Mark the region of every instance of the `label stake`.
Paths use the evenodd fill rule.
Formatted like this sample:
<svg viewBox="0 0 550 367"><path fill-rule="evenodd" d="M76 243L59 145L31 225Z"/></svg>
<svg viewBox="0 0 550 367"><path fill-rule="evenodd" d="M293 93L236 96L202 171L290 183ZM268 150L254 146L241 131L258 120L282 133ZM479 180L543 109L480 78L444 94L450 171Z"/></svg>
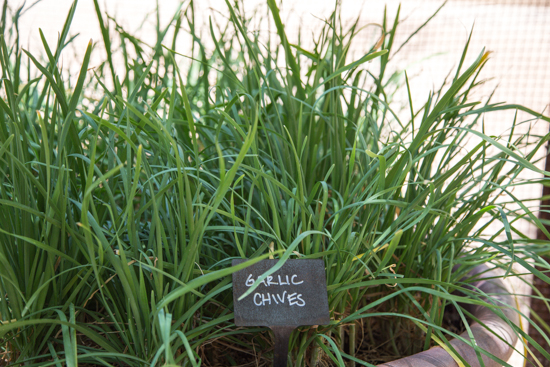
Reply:
<svg viewBox="0 0 550 367"><path fill-rule="evenodd" d="M290 337L292 332L296 327L292 326L272 326L271 329L274 335L274 358L273 367L287 367L289 344Z"/></svg>
<svg viewBox="0 0 550 367"><path fill-rule="evenodd" d="M274 360L273 367L287 367L289 342L292 331L299 326L312 325L324 325L330 322L324 261L320 259L299 259L286 261L284 265L261 281L251 294L239 301L240 296L244 294L260 277L278 263L278 260L263 260L242 270L233 273L233 290L235 326L265 326L270 328L274 335ZM232 260L232 265L242 264L246 259Z"/></svg>

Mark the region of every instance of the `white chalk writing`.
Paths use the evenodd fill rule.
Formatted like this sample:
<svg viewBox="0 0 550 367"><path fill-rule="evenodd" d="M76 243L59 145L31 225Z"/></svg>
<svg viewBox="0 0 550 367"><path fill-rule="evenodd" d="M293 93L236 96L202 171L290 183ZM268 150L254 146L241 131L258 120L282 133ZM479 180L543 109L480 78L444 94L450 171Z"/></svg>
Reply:
<svg viewBox="0 0 550 367"><path fill-rule="evenodd" d="M301 293L294 292L289 294L286 290L281 293L279 292L256 292L253 296L253 301L256 306L268 306L281 304L285 305L302 307L306 304ZM286 275L268 276L259 282L266 287L300 285L304 283L304 281L299 279L298 275L294 274L290 276ZM249 287L253 285L255 281L260 279L259 275L255 280L253 275L251 273L246 280L245 285Z"/></svg>

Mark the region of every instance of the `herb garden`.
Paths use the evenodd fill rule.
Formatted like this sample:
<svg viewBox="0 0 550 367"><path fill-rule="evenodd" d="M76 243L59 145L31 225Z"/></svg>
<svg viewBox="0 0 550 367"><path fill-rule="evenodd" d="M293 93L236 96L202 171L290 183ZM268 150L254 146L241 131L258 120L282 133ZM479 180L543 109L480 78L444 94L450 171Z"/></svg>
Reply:
<svg viewBox="0 0 550 367"><path fill-rule="evenodd" d="M298 327L289 340L288 366L374 366L441 345L460 366L469 364L449 343L476 321L466 306L484 306L499 317L520 312L472 286L483 274L470 273L484 263L497 279L530 273L548 283L550 266L540 258L550 250L549 242L528 237L515 224L526 219L550 237L537 215L539 206L516 199L513 188L534 182L521 178L527 170L550 175L536 167L535 153L545 151L550 135L516 134L516 125L550 122L548 117L520 105L481 101L470 96L483 81L478 74L490 59L489 52L468 47L445 83L431 92L423 105L414 105L406 70L392 71L392 54L403 45L394 42L401 14L380 14L379 38L362 46L363 56L352 60L349 52L363 24L342 21L337 7L330 18L321 21L311 49L289 41L275 0L267 0L273 32L265 35L248 28L251 21L237 4L226 3L227 24L212 22L198 35L192 2L184 2L168 27L157 29L156 44L146 44L110 19L94 1L103 38L87 46L77 77L68 77L60 60L72 40L70 27L77 3L72 4L56 45L43 41L43 52L35 55L21 48L17 28L19 13L4 2L1 21L0 62L2 73L0 111L0 366L272 366L273 340L267 328L234 326L232 274L264 259L275 259L279 268L289 259L323 259L325 268L330 324ZM492 136L484 130L484 116L503 109L527 112L530 120L515 119L513 128ZM520 324L508 323L526 346L550 359L550 352L525 334L526 318ZM474 346L477 360L508 364L468 339L463 342ZM393 97L404 89L410 98L405 115L399 111ZM178 49L176 39L184 33L194 39L187 49ZM102 63L90 65L91 54L108 50ZM122 74L114 67L115 55L126 61ZM235 259L250 259L233 266Z"/></svg>

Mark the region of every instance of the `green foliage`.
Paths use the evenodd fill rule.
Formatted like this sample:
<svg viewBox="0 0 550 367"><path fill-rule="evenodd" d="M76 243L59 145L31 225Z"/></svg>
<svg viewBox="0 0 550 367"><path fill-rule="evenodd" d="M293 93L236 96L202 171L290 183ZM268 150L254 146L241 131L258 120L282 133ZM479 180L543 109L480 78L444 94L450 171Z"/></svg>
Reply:
<svg viewBox="0 0 550 367"><path fill-rule="evenodd" d="M356 357L361 332L369 343L381 343L372 333L373 325L385 325L387 353L399 356L427 349L432 340L447 340L442 326L445 307L465 303L487 304L478 293L465 287L462 277L477 264L490 263L509 271L515 262L548 283L550 279L533 264L549 267L539 256L549 250L547 242L526 237L515 225L520 218L529 220L548 235L532 210L509 193L514 186L526 184L520 174L529 169L547 175L536 168L532 159L550 136L517 135L489 136L482 132L483 115L502 109L522 110L548 123L549 119L521 106L472 102L469 96L489 55L484 51L468 68L461 63L454 78L433 93L419 110L410 109L410 120L401 121L391 103L392 92L410 84L396 85L401 73L387 76L400 14L390 27L384 14L381 40L356 61L350 60L350 47L361 28L358 20L344 27L336 10L324 24L312 51L288 42L275 0L267 2L278 35L265 41L247 28L248 22L237 5L227 4L230 18L227 26L210 23L209 31L215 47L209 51L195 29L193 3L184 3L168 27L157 29L157 44L149 47L106 16L94 0L108 59L101 66L88 71L93 45L88 45L76 83L72 85L58 64L67 42L76 2L71 8L55 48L43 41L44 59L20 51L18 35L10 33L9 10L5 1L2 15L0 55L3 88L0 103L0 355L13 365L72 366L85 363L105 366L210 365L212 351L204 351L221 340L246 351L269 349L269 339L254 340L250 334L260 329L236 329L233 323L231 273L271 255L284 261L290 257L325 259L332 324L293 334L290 356L294 366L316 365L322 358L342 366L344 359L367 365ZM193 41L191 50L176 51L176 39L187 24ZM115 54L127 60L125 73L117 74L113 62ZM181 54L192 59L190 71L184 74L180 66ZM246 264L230 267L233 258L254 259ZM222 365L236 364L231 354L222 357ZM473 149L465 150L467 140L479 141ZM84 98L93 102L88 108L81 104ZM499 232L487 233L496 222ZM19 11L11 21L17 23Z"/></svg>

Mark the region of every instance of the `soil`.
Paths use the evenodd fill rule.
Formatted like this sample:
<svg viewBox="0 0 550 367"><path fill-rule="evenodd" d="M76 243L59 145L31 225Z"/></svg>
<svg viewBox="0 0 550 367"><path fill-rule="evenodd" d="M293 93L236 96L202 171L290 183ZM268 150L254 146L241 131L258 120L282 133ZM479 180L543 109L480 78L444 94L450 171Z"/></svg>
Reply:
<svg viewBox="0 0 550 367"><path fill-rule="evenodd" d="M425 335L419 335L417 327L413 324L401 323L399 331L393 337L389 337L387 332L389 323L396 322L396 318L377 317L369 319L369 325L363 324L360 319L356 324L356 335L357 347L355 355L358 359L376 365L395 360L423 349ZM266 327L261 330L251 334L247 333L233 335L229 338L225 337L217 339L200 347L198 353L202 360L202 365L206 367L225 367L229 365L241 367L271 367L273 355L272 338L271 333ZM442 326L446 329L458 334L462 333L465 329L456 309L448 306L445 311L444 321ZM337 366L328 356L323 353L317 367L330 367ZM349 352L349 328L345 327L344 350ZM315 332L306 328L300 328L301 332ZM309 360L311 350L305 356ZM417 350L408 350L407 346L412 347ZM347 366L353 366L350 361ZM308 360L305 365L310 366Z"/></svg>

